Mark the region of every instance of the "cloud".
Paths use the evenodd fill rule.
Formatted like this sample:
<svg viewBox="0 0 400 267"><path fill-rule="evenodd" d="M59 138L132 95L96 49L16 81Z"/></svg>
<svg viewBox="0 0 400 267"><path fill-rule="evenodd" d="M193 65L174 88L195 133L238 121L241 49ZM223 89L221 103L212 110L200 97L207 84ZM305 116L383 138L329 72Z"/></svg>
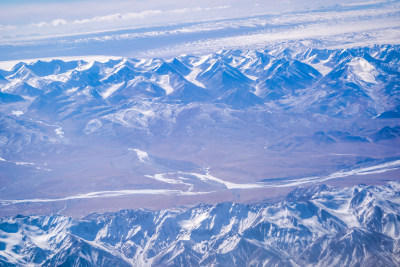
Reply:
<svg viewBox="0 0 400 267"><path fill-rule="evenodd" d="M68 22L66 20L62 19L55 19L50 22L46 22L32 23L29 26L37 27L42 28L40 27L51 26L55 26L66 25Z"/></svg>
<svg viewBox="0 0 400 267"><path fill-rule="evenodd" d="M0 23L0 31L3 31L12 30L16 28L16 26L12 25L1 25Z"/></svg>
<svg viewBox="0 0 400 267"><path fill-rule="evenodd" d="M161 10L145 10L147 11L138 12L120 13L112 14L104 16L97 16L92 18L86 19L75 20L71 23L77 24L80 24L96 22L106 22L122 20L141 19L152 16L161 14L164 12Z"/></svg>
<svg viewBox="0 0 400 267"><path fill-rule="evenodd" d="M50 23L54 26L64 25L67 24L67 21L63 19L57 19L55 20L54 20Z"/></svg>
<svg viewBox="0 0 400 267"><path fill-rule="evenodd" d="M361 10L357 8L343 8L334 4L338 3L343 4L355 2L351 0L324 0L324 6L333 6L329 11L337 11L330 15L320 11L320 1L306 0L292 0L292 4L282 4L282 1L266 0L267 1L251 0L245 3L241 0L210 0L194 1L172 0L164 3L158 0L117 0L113 2L105 0L96 0L78 1L71 3L63 0L49 3L23 5L19 8L12 9L8 7L0 8L0 43L10 43L34 41L51 37L72 36L76 35L80 38L84 35L95 33L101 39L131 39L140 38L143 31L137 33L117 36L101 36L99 33L104 32L109 35L115 30L132 30L140 28L183 24L182 28L169 32L160 32L144 33L145 37L150 34L161 35L176 34L194 32L203 32L228 27L256 27L260 26L290 24L297 23L301 25L310 22L310 17L318 21L322 19L342 20L346 17L353 17L356 13L365 12L364 16L376 15L371 8L378 9L382 17L388 15L393 16L395 15L383 13L383 9L394 8L394 12L399 11L397 5L391 4L368 8L362 6ZM205 24L210 21L214 21L209 25L201 25L206 28L199 29L190 24L201 22ZM260 23L254 19L264 15L271 16ZM236 25L221 25L220 22L229 19L235 19L230 23ZM249 18L255 18L247 21L238 21L239 18ZM356 2L365 1L384 1L382 0L357 0ZM306 10L315 12L304 14ZM289 15L293 13L298 15L294 17ZM161 28L156 31L163 31Z"/></svg>
<svg viewBox="0 0 400 267"><path fill-rule="evenodd" d="M202 7L186 8L167 10L156 9L152 10L146 10L139 12L116 13L103 16L97 16L89 18L80 19L72 20L59 19L55 19L49 22L44 22L32 23L28 25L41 28L51 26L74 25L88 24L92 23L111 22L116 22L133 20L144 19L150 17L165 15L170 15L190 13L197 12L205 12L213 10L226 9L231 7L229 4L224 6L208 7Z"/></svg>

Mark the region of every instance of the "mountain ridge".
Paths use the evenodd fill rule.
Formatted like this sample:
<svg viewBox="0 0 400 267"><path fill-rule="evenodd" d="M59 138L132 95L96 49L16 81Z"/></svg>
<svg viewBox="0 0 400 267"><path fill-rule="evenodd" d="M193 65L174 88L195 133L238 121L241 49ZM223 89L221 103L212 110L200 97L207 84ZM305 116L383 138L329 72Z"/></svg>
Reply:
<svg viewBox="0 0 400 267"><path fill-rule="evenodd" d="M72 265L84 264L88 266L115 264L123 266L142 265L148 266L163 265L214 265L219 266L236 265L307 266L358 266L397 265L400 260L398 252L400 233L400 205L398 193L400 188L399 182L390 182L381 186L370 186L362 185L346 188L338 188L322 185L297 189L290 193L286 201L275 203L248 204L222 203L214 205L200 205L189 208L179 208L163 210L121 210L117 212L95 213L80 219L74 219L59 215L37 216L18 216L0 219L0 262L7 265L32 263L44 266L65 264Z"/></svg>

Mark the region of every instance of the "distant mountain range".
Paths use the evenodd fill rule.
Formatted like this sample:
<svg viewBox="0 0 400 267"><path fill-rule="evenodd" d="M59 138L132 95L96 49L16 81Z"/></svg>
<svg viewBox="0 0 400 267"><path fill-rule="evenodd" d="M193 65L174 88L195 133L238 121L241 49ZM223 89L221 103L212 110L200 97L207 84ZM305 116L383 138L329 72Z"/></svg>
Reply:
<svg viewBox="0 0 400 267"><path fill-rule="evenodd" d="M28 109L46 113L44 103L51 101L56 115L63 119L73 115L74 111L82 108L109 107L122 107L133 104L133 100L145 100L162 103L183 103L200 102L225 104L234 108L244 108L262 106L267 103L275 103L278 110L306 110L332 116L377 115L386 112L398 113L398 101L399 47L388 45L354 49L334 50L303 49L277 49L273 51L255 51L251 50L225 51L201 57L191 56L182 56L166 61L160 59L148 60L122 59L109 61L104 63L77 61L65 62L60 60L44 61L37 61L30 64L18 63L11 71L0 71L1 90L3 94L1 100L5 102L15 102L25 100L31 102ZM290 99L303 100L299 103Z"/></svg>
<svg viewBox="0 0 400 267"><path fill-rule="evenodd" d="M238 51L225 51L201 57L183 56L166 61L160 59L148 60L123 59L89 63L82 61L65 62L60 60L38 61L30 64L19 63L10 71L0 70L0 100L3 104L1 110L4 123L24 127L24 118L32 117L50 121L71 121L82 134L97 134L115 124L156 134L154 128L159 129L158 123L169 124L162 127L164 134L170 134L171 121L183 117L182 110L195 110L208 105L207 109L194 116L209 117L215 121L221 120L233 123L231 115L222 116L221 112L253 114L262 112L293 116L298 114L311 123L312 116L326 116L336 119L396 119L400 117L399 67L400 47L388 45L344 50L290 49L285 47L269 51L242 50ZM358 136L350 133L324 134L329 136L327 142L342 140L358 142L387 140L398 136L397 125L390 124L362 133L356 129ZM7 117L13 109L20 109L21 115L17 121ZM14 150L6 141L1 152L4 156L5 149ZM2 132L3 139L8 139L6 133ZM36 123L35 128L42 128Z"/></svg>

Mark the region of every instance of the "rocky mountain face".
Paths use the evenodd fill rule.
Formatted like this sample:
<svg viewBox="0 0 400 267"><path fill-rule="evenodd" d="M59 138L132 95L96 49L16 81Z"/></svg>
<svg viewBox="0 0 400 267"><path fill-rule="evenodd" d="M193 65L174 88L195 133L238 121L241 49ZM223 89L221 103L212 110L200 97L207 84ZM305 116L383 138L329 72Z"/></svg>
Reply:
<svg viewBox="0 0 400 267"><path fill-rule="evenodd" d="M323 185L308 187L301 187L291 192L284 202L247 205L234 203L222 203L214 205L201 205L190 208L178 208L154 211L150 210L122 210L112 213L92 214L82 219L75 219L59 215L37 216L18 216L0 219L0 264L8 266L33 264L45 266L107 266L111 265L126 266L282 266L396 266L400 264L399 244L400 230L400 184L395 181L382 186L367 186L363 185L341 189Z"/></svg>

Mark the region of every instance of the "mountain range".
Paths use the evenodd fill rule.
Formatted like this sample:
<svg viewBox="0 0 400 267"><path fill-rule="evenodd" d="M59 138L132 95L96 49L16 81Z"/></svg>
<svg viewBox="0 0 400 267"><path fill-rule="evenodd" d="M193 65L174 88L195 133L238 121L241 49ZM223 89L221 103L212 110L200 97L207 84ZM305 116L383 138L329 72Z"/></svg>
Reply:
<svg viewBox="0 0 400 267"><path fill-rule="evenodd" d="M397 179L400 154L400 93L400 49L398 45L379 45L346 49L315 49L303 45L289 46L284 44L265 50L226 50L204 55L184 55L170 59L138 59L126 58L87 62L82 60L66 61L61 60L21 62L8 69L0 70L0 187L1 210L4 215L14 215L31 209L39 213L80 211L84 214L103 210L104 205L110 205L104 197L112 195L141 198L141 201L124 201L124 208L162 208L173 207L174 203L195 204L202 198L212 204L224 201L255 202L277 197L281 199L298 184L327 181L333 185L356 185L360 183L374 184L378 181ZM159 203L156 193L165 195L169 200ZM77 199L90 198L93 203L87 205ZM116 210L122 206L107 206L106 210Z"/></svg>
<svg viewBox="0 0 400 267"><path fill-rule="evenodd" d="M345 188L336 188L325 185L317 185L309 187L300 187L290 193L283 202L249 205L227 202L214 205L199 205L191 208L179 207L172 209L156 210L124 210L101 214L95 213L79 219L59 215L29 216L18 216L0 219L0 264L7 266L22 265L63 266L210 266L399 266L400 208L400 183L391 182L381 186L370 186L362 185Z"/></svg>

